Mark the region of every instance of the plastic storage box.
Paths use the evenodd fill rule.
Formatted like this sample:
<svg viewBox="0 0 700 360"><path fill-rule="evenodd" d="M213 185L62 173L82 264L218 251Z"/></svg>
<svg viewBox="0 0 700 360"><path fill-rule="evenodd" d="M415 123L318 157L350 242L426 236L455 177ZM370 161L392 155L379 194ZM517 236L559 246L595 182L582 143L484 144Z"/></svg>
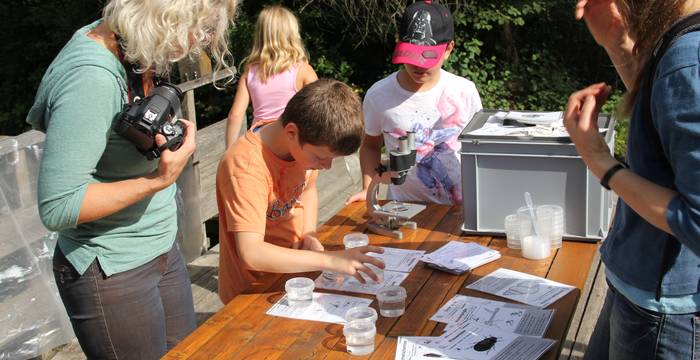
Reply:
<svg viewBox="0 0 700 360"><path fill-rule="evenodd" d="M504 218L524 205L523 193L529 191L532 195L535 205L550 204L563 206L565 216L564 239L596 241L606 237L612 211L612 194L603 188L596 177L588 170L568 137L534 137L475 135L468 134L483 127L487 120L498 112L497 110L483 110L475 114L460 136L464 224L462 229L465 233L504 235ZM609 115L599 115L598 126L606 130L603 135L608 146L613 150L614 138L614 119Z"/></svg>

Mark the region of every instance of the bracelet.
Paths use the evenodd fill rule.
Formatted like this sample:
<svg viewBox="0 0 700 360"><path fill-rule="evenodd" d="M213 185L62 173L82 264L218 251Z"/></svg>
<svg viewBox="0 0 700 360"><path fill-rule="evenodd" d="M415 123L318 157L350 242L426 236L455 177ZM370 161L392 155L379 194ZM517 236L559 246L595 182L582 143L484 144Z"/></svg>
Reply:
<svg viewBox="0 0 700 360"><path fill-rule="evenodd" d="M622 163L618 163L612 167L608 170L607 170L603 176L600 181L601 186L608 190L612 190L611 189L609 185L609 182L614 175L619 171L628 167L624 164Z"/></svg>

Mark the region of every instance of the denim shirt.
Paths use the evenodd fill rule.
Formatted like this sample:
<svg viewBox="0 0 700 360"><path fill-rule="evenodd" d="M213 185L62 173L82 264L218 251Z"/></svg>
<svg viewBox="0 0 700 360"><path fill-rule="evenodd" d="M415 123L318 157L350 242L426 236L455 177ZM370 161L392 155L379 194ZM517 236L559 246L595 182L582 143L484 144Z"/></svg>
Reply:
<svg viewBox="0 0 700 360"><path fill-rule="evenodd" d="M656 68L650 97L644 96L644 86L637 97L629 129L627 160L631 171L661 186L669 188L678 192L667 207L666 218L674 235L670 235L648 223L623 201L619 201L613 228L601 249L602 258L608 270L625 283L646 292L659 292L663 296L693 295L700 292L700 32L693 32L680 37L661 58Z"/></svg>

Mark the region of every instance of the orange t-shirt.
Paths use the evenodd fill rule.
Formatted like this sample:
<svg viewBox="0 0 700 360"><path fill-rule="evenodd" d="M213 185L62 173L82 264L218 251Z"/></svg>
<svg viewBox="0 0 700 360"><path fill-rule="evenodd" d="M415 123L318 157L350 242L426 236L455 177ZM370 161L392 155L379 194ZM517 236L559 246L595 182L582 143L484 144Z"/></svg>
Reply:
<svg viewBox="0 0 700 360"><path fill-rule="evenodd" d="M237 254L235 232L252 232L262 234L266 242L290 248L298 248L303 234L303 207L300 201L300 196L308 184L315 181L317 172L303 169L294 161L286 161L279 158L263 144L258 133L251 129L225 152L219 164L216 181L216 192L219 220L220 265L219 270L219 295L224 305L248 287L256 280L256 273L246 268ZM256 124L255 131L270 122Z"/></svg>

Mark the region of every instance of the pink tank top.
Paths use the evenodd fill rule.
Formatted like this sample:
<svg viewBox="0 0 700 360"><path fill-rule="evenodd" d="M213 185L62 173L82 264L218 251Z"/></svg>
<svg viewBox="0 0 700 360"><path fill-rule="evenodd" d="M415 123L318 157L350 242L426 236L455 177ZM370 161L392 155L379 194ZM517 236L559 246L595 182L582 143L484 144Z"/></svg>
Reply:
<svg viewBox="0 0 700 360"><path fill-rule="evenodd" d="M261 82L257 75L258 65L252 65L248 68L247 85L253 108L253 123L263 119L277 119L283 112L287 103L298 90L296 87L296 82L299 65L298 63L287 70L269 77L265 83Z"/></svg>

